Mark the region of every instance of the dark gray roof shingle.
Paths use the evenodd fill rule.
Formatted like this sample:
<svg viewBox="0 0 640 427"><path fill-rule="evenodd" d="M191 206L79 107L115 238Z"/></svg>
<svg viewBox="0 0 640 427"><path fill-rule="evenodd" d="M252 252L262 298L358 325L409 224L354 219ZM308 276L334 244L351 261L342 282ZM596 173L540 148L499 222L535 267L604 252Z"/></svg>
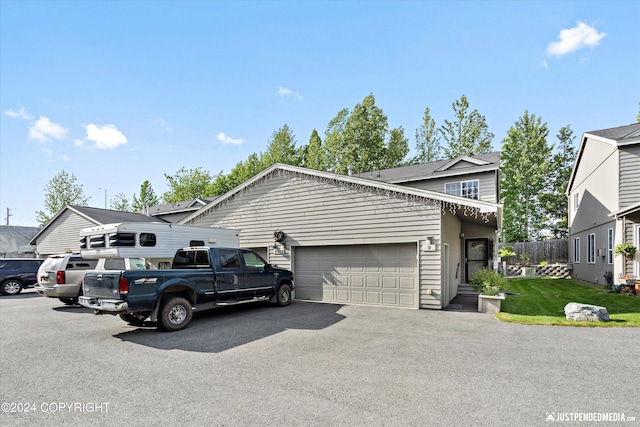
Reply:
<svg viewBox="0 0 640 427"><path fill-rule="evenodd" d="M592 131L585 133L593 135L598 136L616 141L622 140L629 135L639 130L640 130L640 123L634 123L634 124L612 128Z"/></svg>

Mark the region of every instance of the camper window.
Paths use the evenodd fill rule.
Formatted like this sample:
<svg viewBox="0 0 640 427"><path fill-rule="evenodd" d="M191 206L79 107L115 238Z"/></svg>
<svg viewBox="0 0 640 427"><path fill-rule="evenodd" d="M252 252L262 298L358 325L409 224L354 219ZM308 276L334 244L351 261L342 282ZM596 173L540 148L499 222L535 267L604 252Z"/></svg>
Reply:
<svg viewBox="0 0 640 427"><path fill-rule="evenodd" d="M152 233L140 233L140 246L142 246L151 247L156 246L156 235Z"/></svg>

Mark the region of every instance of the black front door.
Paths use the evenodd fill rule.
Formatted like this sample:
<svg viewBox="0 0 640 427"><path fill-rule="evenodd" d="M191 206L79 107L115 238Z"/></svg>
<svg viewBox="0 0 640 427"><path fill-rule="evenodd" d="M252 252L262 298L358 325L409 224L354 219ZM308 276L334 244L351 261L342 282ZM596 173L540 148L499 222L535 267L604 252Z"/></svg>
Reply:
<svg viewBox="0 0 640 427"><path fill-rule="evenodd" d="M468 283L475 273L480 269L488 267L488 238L482 239L468 239L465 243L465 281Z"/></svg>

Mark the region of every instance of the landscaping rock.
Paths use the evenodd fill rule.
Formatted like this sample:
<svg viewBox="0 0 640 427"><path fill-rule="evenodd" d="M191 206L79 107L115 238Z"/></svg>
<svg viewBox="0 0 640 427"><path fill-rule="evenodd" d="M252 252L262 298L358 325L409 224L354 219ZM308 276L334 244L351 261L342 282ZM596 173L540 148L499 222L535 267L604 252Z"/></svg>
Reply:
<svg viewBox="0 0 640 427"><path fill-rule="evenodd" d="M609 321L610 319L606 308L604 307L597 306L573 302L569 302L564 308L567 320L584 321Z"/></svg>

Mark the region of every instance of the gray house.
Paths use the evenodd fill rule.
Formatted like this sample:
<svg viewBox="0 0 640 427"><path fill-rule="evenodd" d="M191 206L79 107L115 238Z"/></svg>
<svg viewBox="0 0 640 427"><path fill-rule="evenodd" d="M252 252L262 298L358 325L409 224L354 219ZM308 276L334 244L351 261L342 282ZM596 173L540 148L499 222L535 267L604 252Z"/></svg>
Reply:
<svg viewBox="0 0 640 427"><path fill-rule="evenodd" d="M62 209L34 235L29 244L36 245L36 255L41 258L52 254L67 253L80 253L79 233L81 229L98 225L123 222L167 222L161 219L141 214L89 207L68 205Z"/></svg>
<svg viewBox="0 0 640 427"><path fill-rule="evenodd" d="M570 258L573 268L573 277L589 282L603 284L605 272L611 271L616 278L620 273L640 275L640 259L637 254L635 260L625 260L622 256L613 256L613 249L617 243L630 243L638 247L640 243L640 123L630 125L588 132L583 134L575 163L567 190L568 201L570 244Z"/></svg>
<svg viewBox="0 0 640 427"><path fill-rule="evenodd" d="M357 176L347 176L286 165L276 164L184 219L179 223L202 226L218 226L240 229L240 245L263 254L270 262L293 270L296 276L296 298L304 300L417 308L443 309L456 295L458 286L471 271L490 265L494 257L498 231L501 227L502 207L493 201L480 200L480 196L465 197ZM281 231L285 237L280 243L273 240L275 231ZM442 169L446 170L464 165L462 160ZM448 179L452 182L460 182L451 174Z"/></svg>

